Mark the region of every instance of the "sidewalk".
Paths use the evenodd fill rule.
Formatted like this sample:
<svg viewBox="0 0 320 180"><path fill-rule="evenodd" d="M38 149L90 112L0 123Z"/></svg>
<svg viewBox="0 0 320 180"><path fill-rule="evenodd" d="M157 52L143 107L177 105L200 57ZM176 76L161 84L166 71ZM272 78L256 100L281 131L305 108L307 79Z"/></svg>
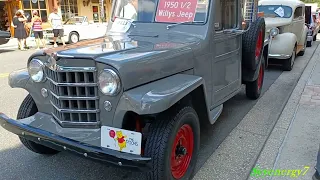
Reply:
<svg viewBox="0 0 320 180"><path fill-rule="evenodd" d="M320 46L318 46L297 84L276 125L269 137L248 179L250 180L261 179L288 179L311 180L315 171L314 167L315 167L320 141Z"/></svg>
<svg viewBox="0 0 320 180"><path fill-rule="evenodd" d="M8 42L8 43L1 45L0 44L0 49L18 49L18 40L15 38L11 38ZM28 37L27 40L27 45L31 48L37 47L36 46L35 38L33 37ZM41 42L40 45L42 45Z"/></svg>

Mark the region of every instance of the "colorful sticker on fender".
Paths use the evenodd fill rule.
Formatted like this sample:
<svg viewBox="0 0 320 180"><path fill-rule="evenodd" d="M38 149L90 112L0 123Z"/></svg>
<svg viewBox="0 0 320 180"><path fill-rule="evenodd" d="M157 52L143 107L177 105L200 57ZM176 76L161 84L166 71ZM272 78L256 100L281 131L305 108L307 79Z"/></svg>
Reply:
<svg viewBox="0 0 320 180"><path fill-rule="evenodd" d="M103 126L101 128L101 146L106 148L115 150L128 153L140 155L141 153L141 141L142 137L141 133L111 127Z"/></svg>
<svg viewBox="0 0 320 180"><path fill-rule="evenodd" d="M195 18L195 14L198 2L198 0L159 0L159 2L155 19L158 22L171 22L175 23L184 22L193 22L194 18Z"/></svg>

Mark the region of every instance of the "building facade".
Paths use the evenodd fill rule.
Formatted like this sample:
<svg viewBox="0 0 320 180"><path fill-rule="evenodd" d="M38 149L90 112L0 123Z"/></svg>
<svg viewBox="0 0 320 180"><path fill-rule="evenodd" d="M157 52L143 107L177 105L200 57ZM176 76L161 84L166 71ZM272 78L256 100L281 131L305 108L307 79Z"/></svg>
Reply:
<svg viewBox="0 0 320 180"><path fill-rule="evenodd" d="M64 21L73 16L87 16L89 21L96 22L105 22L109 19L111 12L112 0L0 0L0 30L6 31L10 31L13 37L14 29L11 25L12 19L16 11L20 9L24 10L25 14L28 18L28 22L31 22L32 14L31 16L33 10L37 10L44 24L43 23L44 28L50 28L50 25L47 23L49 15L53 10L55 6L59 8L59 12L62 16ZM101 8L103 3L103 9Z"/></svg>

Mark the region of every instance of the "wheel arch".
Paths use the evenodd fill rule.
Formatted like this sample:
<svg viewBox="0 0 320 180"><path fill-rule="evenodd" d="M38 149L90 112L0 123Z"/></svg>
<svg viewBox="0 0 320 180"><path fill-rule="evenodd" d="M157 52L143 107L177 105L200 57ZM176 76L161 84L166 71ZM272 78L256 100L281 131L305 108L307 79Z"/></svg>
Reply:
<svg viewBox="0 0 320 180"><path fill-rule="evenodd" d="M128 91L123 94L117 106L114 117L113 122L113 127L121 127L125 124L127 120L132 120L132 118L125 118L131 116L129 115L150 116L155 115L163 112L173 107L177 104L188 104L192 105L195 110L198 114L200 121L209 121L210 116L208 102L205 87L204 80L200 77L192 75L181 74L177 74L167 78L154 82L148 84ZM172 90L172 93L163 93L166 89ZM160 94L164 94L161 97Z"/></svg>
<svg viewBox="0 0 320 180"><path fill-rule="evenodd" d="M69 31L69 36L68 40L70 41L71 35L72 33L76 33L78 36L80 42L80 33L79 35L78 31L74 30L70 32Z"/></svg>

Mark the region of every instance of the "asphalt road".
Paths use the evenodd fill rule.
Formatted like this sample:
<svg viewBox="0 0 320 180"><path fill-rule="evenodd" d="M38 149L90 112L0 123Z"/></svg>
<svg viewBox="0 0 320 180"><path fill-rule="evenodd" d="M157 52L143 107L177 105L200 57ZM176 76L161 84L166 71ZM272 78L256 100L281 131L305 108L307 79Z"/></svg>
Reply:
<svg viewBox="0 0 320 180"><path fill-rule="evenodd" d="M82 179L88 180L89 179L145 179L144 174L140 173L127 171L109 166L65 153L64 152L51 156L45 156L36 154L23 147L18 138L18 137L0 128L0 175L1 179L75 179L79 180ZM215 125L201 128L201 150L197 167L198 171L205 162L222 142L239 123L251 108L255 105L256 101L248 100L245 95L245 91L241 91L238 95L225 103L224 110ZM3 52L0 51L0 111L5 113L10 117L15 118L20 104L27 93L24 89L13 89L8 86L7 79L8 73L14 70L26 67L26 60L33 50L22 52L17 51ZM281 74L282 70L277 67L272 67L266 70L263 91L264 93Z"/></svg>

